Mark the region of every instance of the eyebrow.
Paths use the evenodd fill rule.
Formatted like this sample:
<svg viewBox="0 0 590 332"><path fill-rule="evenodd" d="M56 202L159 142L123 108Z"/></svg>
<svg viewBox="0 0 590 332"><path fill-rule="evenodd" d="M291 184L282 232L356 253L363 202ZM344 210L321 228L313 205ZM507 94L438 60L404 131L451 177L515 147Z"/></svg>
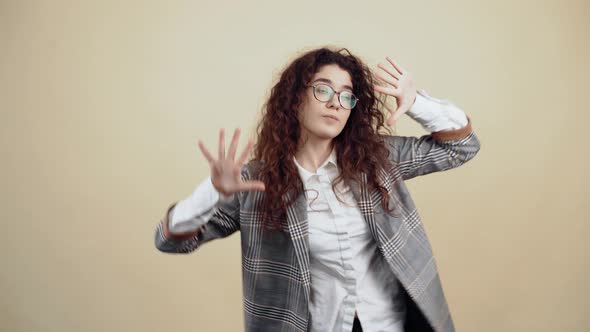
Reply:
<svg viewBox="0 0 590 332"><path fill-rule="evenodd" d="M323 78L319 78L317 79L316 79L312 82L322 82L330 84L334 84L333 83L331 80ZM347 85L343 85L343 88L349 89L349 90L353 91L353 88L351 86Z"/></svg>

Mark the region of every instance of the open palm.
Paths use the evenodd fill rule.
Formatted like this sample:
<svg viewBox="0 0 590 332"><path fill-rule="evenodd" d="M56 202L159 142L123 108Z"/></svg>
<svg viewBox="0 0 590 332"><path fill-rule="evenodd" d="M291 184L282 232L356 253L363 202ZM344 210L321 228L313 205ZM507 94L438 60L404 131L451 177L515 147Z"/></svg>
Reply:
<svg viewBox="0 0 590 332"><path fill-rule="evenodd" d="M395 97L398 106L395 112L391 113L387 121L388 126L392 126L398 118L409 110L415 101L417 92L416 91L416 85L413 76L390 57L386 57L388 64L386 65L380 63L378 67L382 69L385 73L377 72L375 75L389 86L383 86L375 85L374 89L378 92Z"/></svg>
<svg viewBox="0 0 590 332"><path fill-rule="evenodd" d="M219 193L228 196L234 193L242 191L264 191L265 187L263 181L243 181L241 177L241 170L247 159L253 147L253 141L250 139L240 156L236 161L235 158L240 132L238 127L234 132L227 156L225 153L225 136L224 129L220 129L218 153L218 159L214 159L208 150L200 140L198 142L199 147L205 157L208 161L211 168L211 176L212 184Z"/></svg>

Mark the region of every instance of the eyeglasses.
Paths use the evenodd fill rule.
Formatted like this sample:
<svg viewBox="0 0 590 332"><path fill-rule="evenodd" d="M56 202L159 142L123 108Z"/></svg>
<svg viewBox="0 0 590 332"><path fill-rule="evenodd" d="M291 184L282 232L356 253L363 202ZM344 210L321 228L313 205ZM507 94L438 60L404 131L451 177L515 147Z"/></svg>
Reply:
<svg viewBox="0 0 590 332"><path fill-rule="evenodd" d="M346 91L336 92L333 88L328 85L324 84L318 84L314 85L307 85L307 87L313 87L313 92L314 96L318 101L323 102L327 102L333 98L334 94L337 94L340 105L344 108L350 110L354 108L358 100L358 99L351 91Z"/></svg>

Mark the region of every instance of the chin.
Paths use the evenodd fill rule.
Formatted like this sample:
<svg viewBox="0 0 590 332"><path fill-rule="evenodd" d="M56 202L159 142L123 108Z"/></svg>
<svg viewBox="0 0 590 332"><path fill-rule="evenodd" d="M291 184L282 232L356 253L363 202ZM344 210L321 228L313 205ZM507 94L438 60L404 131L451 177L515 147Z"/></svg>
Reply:
<svg viewBox="0 0 590 332"><path fill-rule="evenodd" d="M340 131L336 130L319 130L314 133L317 137L324 139L332 139L339 135Z"/></svg>

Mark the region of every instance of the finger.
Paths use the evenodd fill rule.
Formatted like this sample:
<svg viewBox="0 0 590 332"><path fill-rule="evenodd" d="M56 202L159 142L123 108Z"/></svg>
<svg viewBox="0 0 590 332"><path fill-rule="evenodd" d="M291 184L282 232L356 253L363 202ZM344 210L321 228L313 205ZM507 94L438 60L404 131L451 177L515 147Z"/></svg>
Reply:
<svg viewBox="0 0 590 332"><path fill-rule="evenodd" d="M228 159L233 160L234 160L237 148L238 142L239 142L240 130L239 128L236 128L234 132L228 153Z"/></svg>
<svg viewBox="0 0 590 332"><path fill-rule="evenodd" d="M199 139L198 144L198 145L202 153L210 164L214 162L214 160L211 154L201 141Z"/></svg>
<svg viewBox="0 0 590 332"><path fill-rule="evenodd" d="M397 90L391 87L383 87L378 85L374 85L374 89L379 92L396 97L400 94L397 93Z"/></svg>
<svg viewBox="0 0 590 332"><path fill-rule="evenodd" d="M224 130L222 127L220 130L219 140L218 153L218 159L220 160L225 159L225 145Z"/></svg>
<svg viewBox="0 0 590 332"><path fill-rule="evenodd" d="M395 122L399 119L400 115L404 112L396 111L392 114L392 121Z"/></svg>
<svg viewBox="0 0 590 332"><path fill-rule="evenodd" d="M391 63L396 70L402 75L405 73L405 69L403 69L399 64L398 66L397 62L390 57L389 56L385 58L387 59L389 63Z"/></svg>
<svg viewBox="0 0 590 332"><path fill-rule="evenodd" d="M394 113L393 111L388 119L387 123L389 126L393 126L397 120L399 116L398 111L395 111Z"/></svg>
<svg viewBox="0 0 590 332"><path fill-rule="evenodd" d="M387 66L379 62L378 67L383 70L394 78L397 79L399 79L399 75L401 75L396 71L392 70L390 66Z"/></svg>
<svg viewBox="0 0 590 332"><path fill-rule="evenodd" d="M242 167L238 165L235 165L233 169L233 173L234 177L237 177L241 175L241 173Z"/></svg>
<svg viewBox="0 0 590 332"><path fill-rule="evenodd" d="M392 114L389 115L391 116L389 116L387 121L387 125L391 127L394 123Z"/></svg>
<svg viewBox="0 0 590 332"><path fill-rule="evenodd" d="M377 71L376 75L378 78L391 85L397 88L398 86L398 81L394 79L390 76L385 76L378 72Z"/></svg>
<svg viewBox="0 0 590 332"><path fill-rule="evenodd" d="M263 191L265 190L265 186L263 182L261 181L247 181L240 185L239 187L239 191Z"/></svg>
<svg viewBox="0 0 590 332"><path fill-rule="evenodd" d="M247 144L242 153L237 161L237 164L241 167L246 161L254 145L252 140L250 139L249 139Z"/></svg>

